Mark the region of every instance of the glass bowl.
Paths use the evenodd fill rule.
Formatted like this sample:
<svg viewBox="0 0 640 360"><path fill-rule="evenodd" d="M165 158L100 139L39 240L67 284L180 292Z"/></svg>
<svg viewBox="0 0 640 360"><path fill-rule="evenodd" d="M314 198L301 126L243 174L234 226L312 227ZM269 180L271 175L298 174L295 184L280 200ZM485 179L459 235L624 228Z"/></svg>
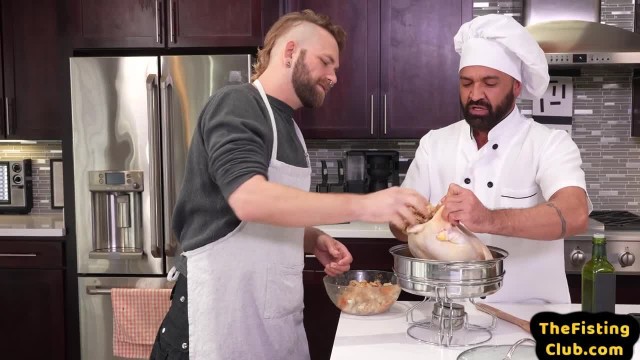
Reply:
<svg viewBox="0 0 640 360"><path fill-rule="evenodd" d="M393 272L374 270L352 270L335 277L325 276L323 280L326 291L333 303L342 311L349 314L358 315L372 315L386 312L397 300L401 291L397 278Z"/></svg>

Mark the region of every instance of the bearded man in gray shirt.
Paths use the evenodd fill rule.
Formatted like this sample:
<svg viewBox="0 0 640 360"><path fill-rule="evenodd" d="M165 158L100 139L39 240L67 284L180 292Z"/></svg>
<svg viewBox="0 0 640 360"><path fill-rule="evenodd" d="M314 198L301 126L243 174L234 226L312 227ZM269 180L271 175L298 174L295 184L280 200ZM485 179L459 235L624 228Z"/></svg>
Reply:
<svg viewBox="0 0 640 360"><path fill-rule="evenodd" d="M180 274L173 291L171 307L158 332L151 359L309 359L309 353L302 320L303 300L302 275L304 252L313 253L324 266L328 275L337 275L349 269L352 258L346 247L312 225L357 221L381 223L392 222L404 227L417 223L428 207L428 201L412 189L392 188L366 195L309 193L311 171L304 141L292 117L295 108L320 106L337 81L336 71L339 65L339 54L346 36L342 28L331 23L328 17L306 10L288 14L279 19L267 33L264 46L259 52L252 84L225 87L213 95L203 110L194 133L186 165L186 174L173 215L173 228L184 251L182 259L176 267Z"/></svg>

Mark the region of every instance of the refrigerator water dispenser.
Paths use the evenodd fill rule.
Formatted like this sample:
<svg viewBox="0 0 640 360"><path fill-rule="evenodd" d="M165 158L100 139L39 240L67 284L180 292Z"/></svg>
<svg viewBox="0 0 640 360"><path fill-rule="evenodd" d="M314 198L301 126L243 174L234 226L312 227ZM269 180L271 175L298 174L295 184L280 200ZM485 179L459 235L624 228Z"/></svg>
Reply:
<svg viewBox="0 0 640 360"><path fill-rule="evenodd" d="M89 190L91 194L92 250L89 254L89 258L98 259L106 258L111 259L133 259L142 257L143 253L142 234L142 193L144 189L143 171L89 171Z"/></svg>

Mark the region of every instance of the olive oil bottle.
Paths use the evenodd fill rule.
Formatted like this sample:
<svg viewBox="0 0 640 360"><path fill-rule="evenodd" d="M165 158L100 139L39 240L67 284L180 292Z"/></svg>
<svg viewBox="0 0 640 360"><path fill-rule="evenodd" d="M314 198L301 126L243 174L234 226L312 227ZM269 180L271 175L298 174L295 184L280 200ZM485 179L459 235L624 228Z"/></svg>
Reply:
<svg viewBox="0 0 640 360"><path fill-rule="evenodd" d="M584 264L582 271L582 311L595 313L605 311L614 312L615 308L615 270L612 264L607 260L606 251L606 239L604 234L594 234L592 240L592 258Z"/></svg>

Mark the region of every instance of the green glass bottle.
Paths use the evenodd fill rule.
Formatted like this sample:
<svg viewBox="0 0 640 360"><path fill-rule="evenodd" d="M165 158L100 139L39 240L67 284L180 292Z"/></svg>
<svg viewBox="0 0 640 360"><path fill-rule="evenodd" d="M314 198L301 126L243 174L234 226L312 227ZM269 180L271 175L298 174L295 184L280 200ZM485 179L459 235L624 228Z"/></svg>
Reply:
<svg viewBox="0 0 640 360"><path fill-rule="evenodd" d="M582 271L582 311L589 312L612 311L611 307L615 305L615 270L612 264L607 260L606 251L606 239L604 234L594 234L592 240L592 258L584 264ZM613 286L613 294L611 294L611 286ZM613 295L613 302L610 301Z"/></svg>

